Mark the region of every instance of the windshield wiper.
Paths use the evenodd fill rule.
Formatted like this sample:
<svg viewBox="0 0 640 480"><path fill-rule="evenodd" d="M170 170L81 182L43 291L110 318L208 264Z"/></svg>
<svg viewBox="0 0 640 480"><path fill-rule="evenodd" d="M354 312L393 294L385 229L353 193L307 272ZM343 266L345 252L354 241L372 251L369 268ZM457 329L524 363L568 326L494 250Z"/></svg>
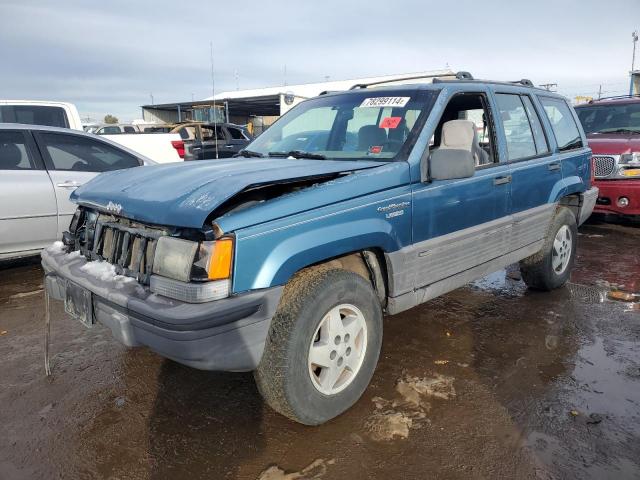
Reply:
<svg viewBox="0 0 640 480"><path fill-rule="evenodd" d="M610 129L606 129L600 130L594 133L623 133L640 134L640 130L631 129L627 128L614 128Z"/></svg>
<svg viewBox="0 0 640 480"><path fill-rule="evenodd" d="M237 156L241 156L247 158L260 158L264 157L264 155L258 152L253 151L244 149L239 151L236 155Z"/></svg>
<svg viewBox="0 0 640 480"><path fill-rule="evenodd" d="M269 157L292 157L298 159L306 158L307 159L315 159L322 160L327 159L325 155L310 152L306 152L298 150L293 150L288 152L269 152Z"/></svg>

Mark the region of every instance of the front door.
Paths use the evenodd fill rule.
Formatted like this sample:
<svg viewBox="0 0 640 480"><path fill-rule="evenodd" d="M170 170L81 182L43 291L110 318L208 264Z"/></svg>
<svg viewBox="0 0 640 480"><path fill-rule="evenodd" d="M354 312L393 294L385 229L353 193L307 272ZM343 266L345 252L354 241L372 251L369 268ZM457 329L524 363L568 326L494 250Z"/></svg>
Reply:
<svg viewBox="0 0 640 480"><path fill-rule="evenodd" d="M491 104L487 92L464 92L452 96L444 110L431 142L431 151L441 145L443 125L448 121L464 119L473 122L476 133L472 148L476 163L476 170L473 177L453 180L434 180L429 183L417 185L413 192L413 235L412 262L415 272L413 288L419 288L444 279L494 259L508 252L511 225L510 208L511 172L508 163L499 161Z"/></svg>

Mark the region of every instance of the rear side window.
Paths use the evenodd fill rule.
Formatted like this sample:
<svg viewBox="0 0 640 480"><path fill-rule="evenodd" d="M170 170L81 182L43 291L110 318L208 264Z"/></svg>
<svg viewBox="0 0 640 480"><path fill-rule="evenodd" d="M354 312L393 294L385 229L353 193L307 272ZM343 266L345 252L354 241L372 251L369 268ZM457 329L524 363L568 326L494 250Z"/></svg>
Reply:
<svg viewBox="0 0 640 480"><path fill-rule="evenodd" d="M106 134L104 135L113 134L117 134L121 133L120 127L118 126L107 126L102 128L99 132L99 134Z"/></svg>
<svg viewBox="0 0 640 480"><path fill-rule="evenodd" d="M540 96L539 98L544 108L546 114L551 124L559 150L563 151L581 148L583 145L579 130L570 108L563 99Z"/></svg>
<svg viewBox="0 0 640 480"><path fill-rule="evenodd" d="M502 119L502 123L507 143L508 159L511 161L537 156L537 152L533 134L529 119L520 96L515 94L497 94L496 96L499 112Z"/></svg>
<svg viewBox="0 0 640 480"><path fill-rule="evenodd" d="M26 143L24 134L21 132L4 131L0 133L0 170L30 170L35 169L33 161L30 157Z"/></svg>
<svg viewBox="0 0 640 480"><path fill-rule="evenodd" d="M40 136L50 159L50 166L53 170L72 171L103 172L139 166L140 164L137 158L101 141L74 135L43 133Z"/></svg>
<svg viewBox="0 0 640 480"><path fill-rule="evenodd" d="M69 124L67 116L63 108L50 106L24 105L4 105L0 107L0 123L12 123L31 124L58 127L68 128Z"/></svg>
<svg viewBox="0 0 640 480"><path fill-rule="evenodd" d="M206 141L210 141L216 139L222 141L226 140L223 132L221 128L215 128L208 126L202 126L201 128L203 140Z"/></svg>
<svg viewBox="0 0 640 480"><path fill-rule="evenodd" d="M246 139L243 134L241 130L236 128L228 128L228 131L233 139L238 140L244 140Z"/></svg>

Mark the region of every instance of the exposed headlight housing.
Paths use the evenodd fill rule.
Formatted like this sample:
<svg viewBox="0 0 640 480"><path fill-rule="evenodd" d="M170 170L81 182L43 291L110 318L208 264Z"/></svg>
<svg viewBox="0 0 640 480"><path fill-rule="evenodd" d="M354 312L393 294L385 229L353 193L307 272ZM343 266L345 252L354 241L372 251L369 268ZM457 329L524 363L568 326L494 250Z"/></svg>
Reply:
<svg viewBox="0 0 640 480"><path fill-rule="evenodd" d="M230 283L233 255L233 238L225 237L215 241L197 242L168 236L159 238L154 255L153 274L150 280L150 290L157 294L192 303L199 303L227 297L230 292Z"/></svg>
<svg viewBox="0 0 640 480"><path fill-rule="evenodd" d="M187 282L191 279L191 272L194 259L199 243L178 238L165 236L158 239L157 245L155 250L153 268L153 273L161 276L175 279L180 281Z"/></svg>
<svg viewBox="0 0 640 480"><path fill-rule="evenodd" d="M619 164L626 166L633 167L640 167L640 152L632 152L634 153L624 154L620 156Z"/></svg>

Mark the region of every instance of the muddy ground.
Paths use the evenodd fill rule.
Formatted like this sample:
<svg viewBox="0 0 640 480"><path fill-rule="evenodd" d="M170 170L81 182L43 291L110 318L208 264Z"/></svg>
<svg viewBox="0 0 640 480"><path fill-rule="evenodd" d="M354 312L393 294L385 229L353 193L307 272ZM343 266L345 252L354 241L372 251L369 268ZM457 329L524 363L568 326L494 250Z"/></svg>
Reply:
<svg viewBox="0 0 640 480"><path fill-rule="evenodd" d="M0 479L102 478L117 479L332 479L459 478L628 479L640 477L640 311L637 304L598 300L611 284L640 292L640 228L591 223L581 229L578 261L570 286L551 293L529 292L518 278L518 269L509 268L403 314L386 318L383 351L372 384L353 409L322 427L304 427L279 416L263 404L250 375L196 371L161 358L144 348L126 349L114 341L104 327L87 328L65 316L61 303L53 302L52 321L53 377L45 378L43 368L43 309L42 272L36 261L14 263L0 270Z"/></svg>

